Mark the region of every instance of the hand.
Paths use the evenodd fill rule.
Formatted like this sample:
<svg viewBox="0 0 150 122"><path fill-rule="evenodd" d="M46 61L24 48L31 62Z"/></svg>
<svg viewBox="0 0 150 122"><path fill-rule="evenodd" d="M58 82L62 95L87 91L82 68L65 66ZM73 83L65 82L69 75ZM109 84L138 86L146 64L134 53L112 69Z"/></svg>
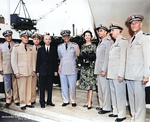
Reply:
<svg viewBox="0 0 150 122"><path fill-rule="evenodd" d="M103 77L105 77L107 74L107 72L103 72L102 70L101 75Z"/></svg>
<svg viewBox="0 0 150 122"><path fill-rule="evenodd" d="M18 79L20 78L20 74L18 73L14 75L16 76L15 77Z"/></svg>
<svg viewBox="0 0 150 122"><path fill-rule="evenodd" d="M59 74L61 71L61 65L59 65L58 72Z"/></svg>
<svg viewBox="0 0 150 122"><path fill-rule="evenodd" d="M124 78L122 77L118 77L118 81L121 82L123 82Z"/></svg>
<svg viewBox="0 0 150 122"><path fill-rule="evenodd" d="M34 71L31 73L32 77L36 76L35 75L35 72Z"/></svg>
<svg viewBox="0 0 150 122"><path fill-rule="evenodd" d="M58 73L56 72L53 73L55 74L53 75L58 76Z"/></svg>
<svg viewBox="0 0 150 122"><path fill-rule="evenodd" d="M146 84L149 80L149 78L147 77L143 77L142 84Z"/></svg>
<svg viewBox="0 0 150 122"><path fill-rule="evenodd" d="M3 75L3 70L2 71L1 69L0 74Z"/></svg>

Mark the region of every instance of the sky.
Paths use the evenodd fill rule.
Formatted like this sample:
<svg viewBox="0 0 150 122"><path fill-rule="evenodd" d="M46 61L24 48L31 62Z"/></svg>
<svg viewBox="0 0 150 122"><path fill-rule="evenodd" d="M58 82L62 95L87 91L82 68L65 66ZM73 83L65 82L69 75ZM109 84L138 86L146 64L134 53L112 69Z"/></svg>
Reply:
<svg viewBox="0 0 150 122"><path fill-rule="evenodd" d="M53 34L53 32L56 36L60 36L60 31L66 29L68 29L72 31L72 24L75 24L75 34L78 35L82 34L84 31L90 29L93 33L93 29L90 18L90 13L88 13L87 8L88 10L87 4L87 0L66 0L62 5L57 8L52 12L48 14L47 13L54 8L64 0L23 0L25 3L27 9L31 17L31 19L38 19L44 15L46 15L46 16L38 21L37 26L36 26L39 32L39 33L44 34L45 32L49 32L52 36ZM10 14L13 14L14 11L19 1L20 0L0 0L0 14L2 14L6 19L7 22L9 8L10 8ZM23 12L21 9L21 14L19 15L23 16ZM7 6L10 1L10 7ZM18 11L15 12L18 13Z"/></svg>

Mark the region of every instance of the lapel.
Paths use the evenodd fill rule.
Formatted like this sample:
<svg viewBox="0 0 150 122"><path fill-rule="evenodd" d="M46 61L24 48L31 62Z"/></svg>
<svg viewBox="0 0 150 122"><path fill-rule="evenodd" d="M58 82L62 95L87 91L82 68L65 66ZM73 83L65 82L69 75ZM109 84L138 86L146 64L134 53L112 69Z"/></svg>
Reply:
<svg viewBox="0 0 150 122"><path fill-rule="evenodd" d="M118 45L119 42L122 37L121 35L117 37L115 43L111 46L110 50L117 45Z"/></svg>
<svg viewBox="0 0 150 122"><path fill-rule="evenodd" d="M21 48L24 53L27 53L28 49L27 48L27 52L25 49L25 45L21 42L20 44Z"/></svg>
<svg viewBox="0 0 150 122"><path fill-rule="evenodd" d="M36 47L38 48L37 49L41 47L40 45L36 46L34 45L33 44L33 49L36 53L37 52Z"/></svg>
<svg viewBox="0 0 150 122"><path fill-rule="evenodd" d="M68 52L71 46L71 42L68 42L68 47L66 51L67 52ZM65 44L65 50L66 48L66 42Z"/></svg>
<svg viewBox="0 0 150 122"><path fill-rule="evenodd" d="M8 45L7 41L4 42L5 50L8 51L9 51Z"/></svg>
<svg viewBox="0 0 150 122"><path fill-rule="evenodd" d="M105 36L102 40L101 44L100 45L104 44L106 39L108 38L106 37Z"/></svg>
<svg viewBox="0 0 150 122"><path fill-rule="evenodd" d="M142 29L141 31L138 32L135 36L135 38L133 42L131 43L132 40L134 36L129 40L130 46L128 47L132 47L135 43L136 44L139 39L143 33Z"/></svg>
<svg viewBox="0 0 150 122"><path fill-rule="evenodd" d="M10 47L10 51L12 51L13 47L15 44L12 40L10 43L11 49Z"/></svg>

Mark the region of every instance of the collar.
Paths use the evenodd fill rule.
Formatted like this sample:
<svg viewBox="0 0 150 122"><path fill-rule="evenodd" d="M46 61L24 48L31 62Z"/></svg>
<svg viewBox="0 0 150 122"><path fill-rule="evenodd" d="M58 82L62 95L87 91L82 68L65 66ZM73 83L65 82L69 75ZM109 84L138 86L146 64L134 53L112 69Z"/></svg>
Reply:
<svg viewBox="0 0 150 122"><path fill-rule="evenodd" d="M68 44L69 45L72 43L70 41L67 43L64 42L64 45Z"/></svg>
<svg viewBox="0 0 150 122"><path fill-rule="evenodd" d="M49 48L48 49L49 51L50 48L50 44L49 46L45 45L45 49Z"/></svg>
<svg viewBox="0 0 150 122"><path fill-rule="evenodd" d="M120 40L122 37L122 35L120 35L116 38L116 42L120 41Z"/></svg>
<svg viewBox="0 0 150 122"><path fill-rule="evenodd" d="M107 38L107 36L105 36L102 40L102 42L106 40Z"/></svg>
<svg viewBox="0 0 150 122"><path fill-rule="evenodd" d="M135 36L136 38L142 34L143 34L143 31L141 30L136 34L132 36Z"/></svg>

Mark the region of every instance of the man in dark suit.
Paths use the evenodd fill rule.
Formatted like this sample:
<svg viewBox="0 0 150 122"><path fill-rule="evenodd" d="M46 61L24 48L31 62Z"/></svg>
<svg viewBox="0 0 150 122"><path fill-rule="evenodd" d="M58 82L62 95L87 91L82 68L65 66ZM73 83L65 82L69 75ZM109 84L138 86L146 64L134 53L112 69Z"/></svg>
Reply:
<svg viewBox="0 0 150 122"><path fill-rule="evenodd" d="M54 106L56 105L52 103L52 88L53 84L52 80L54 75L56 76L58 75L57 72L58 70L57 63L58 65L57 60L57 53L55 48L51 46L50 45L51 41L51 37L49 35L45 35L44 38L45 46L42 47L38 49L37 55L36 68L36 72L38 76L39 74L39 81L40 85L39 83L40 89L40 100L41 108L45 108L45 89L47 84L48 89L47 87L48 92L47 101L47 105Z"/></svg>

